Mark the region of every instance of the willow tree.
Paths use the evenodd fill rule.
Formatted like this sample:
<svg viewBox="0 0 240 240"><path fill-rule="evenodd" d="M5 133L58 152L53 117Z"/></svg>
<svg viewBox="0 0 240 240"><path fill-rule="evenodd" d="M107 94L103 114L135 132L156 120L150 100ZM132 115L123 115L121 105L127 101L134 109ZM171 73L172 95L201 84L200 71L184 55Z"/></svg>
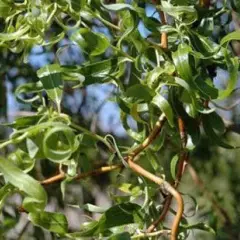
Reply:
<svg viewBox="0 0 240 240"><path fill-rule="evenodd" d="M4 124L13 130L8 139L1 142L0 148L5 154L0 157L1 184L0 195L0 205L2 210L10 196L16 193L22 196L22 203L18 209L28 216L30 223L48 231L62 239L138 239L142 238L157 239L161 236L168 236L172 239L187 239L190 230L197 229L213 232L204 222L189 223L184 213L185 202L183 194L177 189L184 173L185 167L191 159L191 152L198 144L203 133L215 144L223 148L232 149L237 148L221 137L225 127L222 119L210 104L216 100L226 99L234 90L238 79L239 61L232 50L231 40L240 40L240 31L230 32L232 20L231 13L240 9L238 1L213 1L202 0L136 1L67 0L51 1L47 0L29 1L0 0L0 17L2 24L0 36L0 47L2 52L11 52L21 61L27 64L30 51L37 45L54 51L55 61L37 70L38 81L20 83L15 92L16 97L22 104L29 104L35 110L32 115L18 118L13 122ZM119 107L122 124L131 139L131 144L120 145L113 135L101 135L91 131L75 121L63 107L62 103L66 89L73 91L87 87L92 84L112 84L115 89L115 95L112 99ZM72 231L64 214L60 212L50 212L45 210L48 203L48 195L45 188L54 183L60 185L63 199L69 183L79 181L79 188L83 179L107 173L117 180L114 186L121 193L113 194L112 207L106 209L89 204L79 207L91 212L99 212L103 215L97 220L88 220L76 231ZM85 60L79 65L61 65L57 58L59 51L73 44L79 47ZM88 150L93 153L99 151L99 143L109 157L100 168L95 168L93 164L89 164L87 156L82 154ZM36 170L37 163L44 160L48 161L60 171L48 179L39 179ZM229 79L224 89L219 89L216 84L215 76L218 68L229 71ZM171 148L167 163L160 162L162 150ZM136 123L137 128L132 128L128 120L130 116ZM171 224L165 224L164 219L169 212ZM4 226L1 234L5 236ZM63 40L68 43L63 47Z"/></svg>

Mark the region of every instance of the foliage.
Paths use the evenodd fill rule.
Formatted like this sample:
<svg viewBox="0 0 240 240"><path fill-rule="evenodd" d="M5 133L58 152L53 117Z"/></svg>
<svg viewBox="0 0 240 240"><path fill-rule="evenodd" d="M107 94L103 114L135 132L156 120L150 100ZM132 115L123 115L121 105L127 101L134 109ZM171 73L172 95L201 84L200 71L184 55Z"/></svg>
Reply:
<svg viewBox="0 0 240 240"><path fill-rule="evenodd" d="M227 99L235 89L238 78L239 58L234 55L229 45L232 40L240 40L240 30L229 33L229 26L231 22L231 10L240 11L237 1L223 2L221 6L214 2L210 8L201 1L160 1L126 1L120 0L110 4L100 0L66 1L27 1L0 0L0 19L3 25L0 35L0 49L4 51L16 54L17 58L26 63L33 47L39 45L49 49L54 48L57 57L62 49L74 44L80 48L85 60L81 64L61 65L58 60L37 70L37 80L24 82L17 87L15 93L19 102L31 105L35 115L18 118L13 122L4 124L13 130L8 139L0 142L0 149L12 150L0 158L0 169L3 178L0 193L0 207L3 208L9 196L18 193L23 197L21 209L27 213L30 222L64 239L81 239L85 237L120 239L156 238L160 235L169 234L169 228L162 225L156 226L157 232L142 234L161 213L159 201L167 194L167 201L171 201L171 194L177 199L178 205L174 211L175 229L171 229L171 239L176 239L173 231L178 231L178 239L186 239L193 228L213 232L212 228L201 222L190 224L181 211L181 194L175 189L181 179L184 162L200 143L201 135L207 136L211 144L230 149L239 148L224 139L225 124L214 108L209 107L210 101ZM60 180L61 192L64 199L69 183L90 176L102 174L114 170L118 171L119 182L114 187L116 191L111 192L113 202L113 206L107 210L91 205L80 206L90 212L101 212L101 218L84 223L77 232L71 232L66 217L63 213L45 211L49 197L44 187ZM66 90L69 86L74 90L94 84L103 84L111 83L117 91L112 99L119 106L122 124L128 134L132 139L132 144L120 145L112 135L103 136L89 130L76 122L67 112L62 104ZM36 167L39 161L45 160L60 169L60 173L52 178L41 181L36 177ZM103 146L108 158L103 167L96 169L87 156L89 152L93 154L99 151L99 143ZM229 77L226 88L219 90L214 80L217 67L229 71ZM161 151L167 146L170 140L172 160L164 164L159 161ZM125 182L123 175L131 174L132 170L149 179L133 176ZM136 121L137 129L132 128L128 121L129 115ZM64 39L68 39L68 44L64 46L59 45ZM225 20L226 30L219 27ZM8 229L7 225L0 234L4 235ZM151 8L155 14L148 16ZM148 35L144 36L142 31L147 31ZM144 25L144 30L140 30L140 25ZM168 15L165 21L163 14Z"/></svg>

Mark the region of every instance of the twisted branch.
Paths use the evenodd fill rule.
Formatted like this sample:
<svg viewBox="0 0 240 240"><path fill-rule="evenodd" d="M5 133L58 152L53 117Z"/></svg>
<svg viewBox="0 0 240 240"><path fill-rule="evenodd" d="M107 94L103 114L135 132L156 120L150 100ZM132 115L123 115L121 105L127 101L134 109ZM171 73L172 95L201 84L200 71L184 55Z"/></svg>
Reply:
<svg viewBox="0 0 240 240"><path fill-rule="evenodd" d="M183 210L183 203L182 196L168 183L164 180L147 171L143 168L134 162L134 159L154 141L161 131L162 127L166 120L164 113L159 118L149 136L136 148L127 156L124 159L128 164L131 169L135 172L149 179L159 185L163 185L168 192L175 198L178 204L177 214L174 219L171 231L171 240L176 240L178 231L178 227L182 216ZM123 164L117 164L115 165L107 166L88 172L80 174L75 177L76 180L82 179L90 176L94 176L102 174L117 169L124 168ZM57 175L43 181L41 181L41 185L47 185L65 179L66 175L63 171Z"/></svg>
<svg viewBox="0 0 240 240"><path fill-rule="evenodd" d="M178 117L178 121L179 131L181 142L181 149L180 158L177 170L175 182L174 181L172 189L177 189L178 186L180 182L189 158L189 153L185 151L185 149L187 141L187 135L185 130L185 126L184 122L181 117ZM147 232L149 233L154 231L154 230L159 224L161 222L164 220L168 212L172 201L172 196L174 195L168 195L164 203L164 206L162 211L161 214L158 219L157 219L148 227Z"/></svg>

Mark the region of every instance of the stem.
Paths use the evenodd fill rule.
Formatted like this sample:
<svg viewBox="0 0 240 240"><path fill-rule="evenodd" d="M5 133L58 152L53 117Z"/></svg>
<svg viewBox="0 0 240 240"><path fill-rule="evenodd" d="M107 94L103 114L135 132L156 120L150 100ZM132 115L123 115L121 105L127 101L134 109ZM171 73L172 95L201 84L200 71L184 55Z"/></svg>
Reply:
<svg viewBox="0 0 240 240"><path fill-rule="evenodd" d="M134 161L130 158L129 157L128 162L129 166L132 170L145 177L159 185L163 185L168 192L176 199L178 205L177 212L177 213L174 219L171 229L171 240L176 240L177 238L179 224L182 217L184 205L183 204L183 200L181 194L175 189L167 182L159 177L147 171L143 168L137 164L133 162Z"/></svg>
<svg viewBox="0 0 240 240"><path fill-rule="evenodd" d="M141 152L151 144L156 138L159 134L162 128L162 127L166 120L166 118L165 114L162 114L159 118L155 124L155 125L148 137L144 140L142 144L141 144L136 148L128 155L131 155L133 159L134 158Z"/></svg>
<svg viewBox="0 0 240 240"><path fill-rule="evenodd" d="M168 183L163 179L149 172L134 162L134 158L141 152L150 145L153 141L159 134L165 121L166 121L166 117L163 113L159 118L149 136L145 139L143 143L136 148L126 157L124 159L128 164L131 169L137 173L149 179L159 185L163 185L166 189L176 200L178 205L177 213L174 219L171 232L171 240L176 240L178 231L179 224L183 213L183 200L181 194ZM122 168L124 164L119 164L117 165L106 166L86 173L79 174L74 178L77 180L91 176L95 176L104 173L109 172L116 169ZM49 184L63 179L67 176L62 171L61 173L53 177L43 181L40 183L43 185ZM73 123L72 122L72 127L82 131L86 132L91 135L93 134L89 131ZM99 136L94 134L93 133L94 137Z"/></svg>
<svg viewBox="0 0 240 240"><path fill-rule="evenodd" d="M42 185L46 185L51 184L55 182L57 182L64 179L66 176L67 175L63 172L59 173L59 174L44 180L40 182Z"/></svg>
<svg viewBox="0 0 240 240"><path fill-rule="evenodd" d="M185 167L188 161L189 156L188 152L185 151L185 149L187 141L187 135L185 131L185 125L183 119L180 117L178 117L178 123L179 131L181 142L181 149L180 158L177 170L176 178L173 184L173 189L178 187L185 169ZM149 233L153 231L158 226L160 222L164 220L166 216L171 205L172 200L172 196L170 195L166 198L162 212L158 219L157 219L148 227L147 232Z"/></svg>
<svg viewBox="0 0 240 240"><path fill-rule="evenodd" d="M0 149L1 149L7 146L8 145L13 143L12 139L7 141L6 141L1 144L0 145Z"/></svg>
<svg viewBox="0 0 240 240"><path fill-rule="evenodd" d="M161 44L160 44L163 49L167 50L168 48L168 39L166 31L165 33L164 31L161 35L160 41L161 39ZM160 10L159 11L158 10L159 14L162 25L166 25L167 23L166 17L164 12ZM156 5L157 5L157 1L156 0L152 0L153 4Z"/></svg>
<svg viewBox="0 0 240 240"><path fill-rule="evenodd" d="M164 49L168 49L168 39L166 31L165 33L164 31L161 35L161 47ZM163 11L159 11L160 18L163 25L166 25L167 24L166 17Z"/></svg>
<svg viewBox="0 0 240 240"><path fill-rule="evenodd" d="M128 157L130 157L134 158L142 151L151 144L151 143L157 136L160 132L165 121L166 121L166 117L163 113L159 118L154 127L152 131L146 140L136 148L134 149L132 153L128 154L129 155L123 159L127 161ZM115 165L105 166L95 170L77 175L75 178L77 180L91 176L94 176L102 174L113 170L118 169L123 167L123 164L119 164ZM112 149L112 147L109 142L105 139L98 135L94 134L88 130L74 123L70 123L72 127L89 135L96 139L101 141L106 142L110 149ZM42 185L46 185L51 184L55 182L63 180L66 176L67 175L63 172L60 173L50 178L46 179L42 181L41 182Z"/></svg>
<svg viewBox="0 0 240 240"><path fill-rule="evenodd" d="M90 176L95 176L112 171L113 170L119 169L123 167L123 165L121 164L115 164L117 165L104 166L100 168L84 173L79 174L73 178L76 180L78 180L86 178ZM43 185L48 185L62 180L66 178L67 175L63 172L59 173L59 174L44 180L40 182Z"/></svg>
<svg viewBox="0 0 240 240"><path fill-rule="evenodd" d="M110 172L110 171L118 169L123 168L123 165L121 164L117 164L115 165L105 166L95 170L88 172L80 174L74 178L77 180L78 180L91 176L95 176L105 173Z"/></svg>

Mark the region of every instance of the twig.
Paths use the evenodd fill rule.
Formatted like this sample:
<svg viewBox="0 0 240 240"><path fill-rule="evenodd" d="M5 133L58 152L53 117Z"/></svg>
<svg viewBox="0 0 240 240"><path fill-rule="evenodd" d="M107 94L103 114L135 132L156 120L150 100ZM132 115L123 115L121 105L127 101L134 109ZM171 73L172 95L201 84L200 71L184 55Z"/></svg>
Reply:
<svg viewBox="0 0 240 240"><path fill-rule="evenodd" d="M96 169L95 170L84 173L78 174L74 179L78 180L83 179L90 176L95 176L112 171L113 170L119 169L123 167L123 165L121 164L115 164L117 165L104 166L100 168ZM44 180L40 182L43 185L48 185L62 180L66 178L66 174L63 172L61 173L59 173L59 174L52 177Z"/></svg>
<svg viewBox="0 0 240 240"><path fill-rule="evenodd" d="M161 41L160 46L164 49L168 49L168 39L166 31L165 33L164 31L161 35ZM165 13L163 11L159 10L159 14L162 25L166 25L167 23ZM157 5L157 0L152 0L153 4L156 5Z"/></svg>
<svg viewBox="0 0 240 240"><path fill-rule="evenodd" d="M105 173L118 169L122 168L124 166L121 164L117 164L115 165L105 166L95 170L89 172L83 173L78 175L75 179L78 180L91 176L95 176Z"/></svg>
<svg viewBox="0 0 240 240"><path fill-rule="evenodd" d="M180 182L184 171L188 161L188 156L189 158L188 152L185 151L185 149L187 141L187 136L186 134L184 122L181 117L178 117L178 123L180 136L181 142L181 149L180 158L177 170L176 178L174 184L172 185L176 188L177 188ZM147 232L149 233L153 231L158 226L160 222L164 220L167 214L171 204L172 200L172 195L168 195L164 203L164 206L162 211L161 214L158 219L157 219L148 227Z"/></svg>
<svg viewBox="0 0 240 240"><path fill-rule="evenodd" d="M170 194L165 200L161 214L158 219L155 220L148 228L146 232L149 233L153 232L156 227L157 226L158 226L161 221L163 221L170 207L172 199L172 197Z"/></svg>
<svg viewBox="0 0 240 240"><path fill-rule="evenodd" d="M57 182L63 180L66 176L67 175L63 172L59 173L59 174L44 180L40 182L42 185L46 185L51 184L55 182Z"/></svg>
<svg viewBox="0 0 240 240"><path fill-rule="evenodd" d="M133 162L133 161L130 157L128 160L129 167L136 172L141 175L149 179L159 185L163 185L166 190L176 199L178 205L177 212L172 225L171 230L171 240L176 240L177 238L179 224L183 213L183 200L181 194L173 187L167 182L159 177L147 171L143 168L137 164Z"/></svg>
<svg viewBox="0 0 240 240"><path fill-rule="evenodd" d="M163 113L159 118L154 127L152 131L142 144L141 144L136 148L128 155L134 158L147 147L149 146L158 135L160 132L165 121L166 121L166 117ZM115 165L105 166L86 173L82 173L76 176L75 179L79 179L86 178L86 177L99 175L113 170L118 169L123 167L123 164L119 164ZM42 185L46 185L63 180L66 176L67 175L63 172L56 175L54 176L49 178L42 181L41 182ZM129 157L128 156L124 158L125 160ZM74 125L75 129L76 128L78 127ZM86 131L86 128L82 130ZM78 129L81 130L83 129Z"/></svg>
<svg viewBox="0 0 240 240"><path fill-rule="evenodd" d="M142 144L141 144L130 153L131 157L134 158L141 152L151 144L156 138L160 132L162 128L162 127L166 120L166 117L163 113L159 118L155 124L155 125L148 137L144 140Z"/></svg>
<svg viewBox="0 0 240 240"><path fill-rule="evenodd" d="M166 117L163 113L159 118L149 136L145 139L143 143L136 148L127 156L124 159L128 164L131 169L137 173L149 179L159 185L163 185L168 192L175 198L178 204L177 213L174 219L171 231L171 240L176 240L178 231L178 227L183 213L183 200L181 195L168 183L164 180L149 172L134 162L134 158L151 144L161 131L163 125L166 120ZM79 175L74 178L79 179L85 178L89 176L93 176L97 175L117 169L124 167L121 163L117 165L107 166L85 173ZM66 177L64 173L60 173L60 174L49 179L42 181L41 184L46 185L65 178Z"/></svg>
<svg viewBox="0 0 240 240"><path fill-rule="evenodd" d="M166 31L165 33L164 31L161 35L161 46L163 49L167 49L168 47L168 39ZM161 11L159 11L160 18L163 25L166 25L167 24L166 19L166 18L165 14Z"/></svg>

